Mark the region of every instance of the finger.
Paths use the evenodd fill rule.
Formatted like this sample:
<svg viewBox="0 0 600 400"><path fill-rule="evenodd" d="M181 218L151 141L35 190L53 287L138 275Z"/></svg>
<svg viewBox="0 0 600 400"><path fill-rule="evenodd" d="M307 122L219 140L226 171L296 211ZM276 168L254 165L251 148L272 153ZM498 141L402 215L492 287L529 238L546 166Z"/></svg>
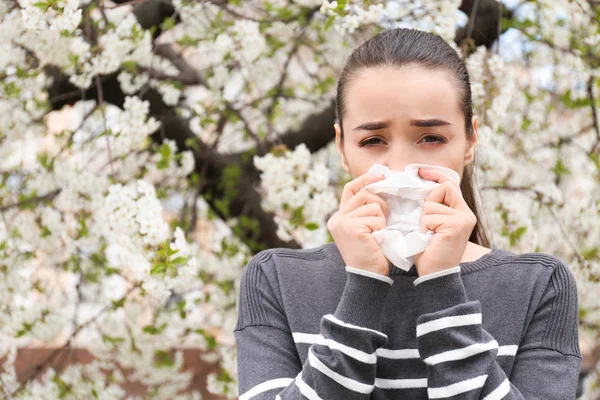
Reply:
<svg viewBox="0 0 600 400"><path fill-rule="evenodd" d="M383 211L379 203L370 203L365 205L364 205L353 210L345 215L351 218L370 216L376 216L380 217L385 218Z"/></svg>
<svg viewBox="0 0 600 400"><path fill-rule="evenodd" d="M432 201L441 204L443 204L451 208L458 210L464 210L468 208L460 190L456 185L449 181L446 181L435 188L426 196L425 201Z"/></svg>
<svg viewBox="0 0 600 400"><path fill-rule="evenodd" d="M356 222L360 224L369 228L370 232L373 232L378 230L385 229L386 225L385 219L380 217L373 217L370 216L366 217L362 217L356 218Z"/></svg>
<svg viewBox="0 0 600 400"><path fill-rule="evenodd" d="M385 215L387 215L389 207L386 201L378 195L374 194L363 188L357 193L349 199L346 203L341 206L339 210L341 214L345 214L350 212L355 209L363 205L371 203L378 203L380 204Z"/></svg>
<svg viewBox="0 0 600 400"><path fill-rule="evenodd" d="M376 175L364 174L349 182L345 185L341 197L340 206L344 204L361 189L366 186L374 182L384 179L384 175L382 174Z"/></svg>
<svg viewBox="0 0 600 400"><path fill-rule="evenodd" d="M421 218L426 215L433 214L454 215L457 211L449 207L444 204L441 204L435 201L427 200L424 204L421 211Z"/></svg>
<svg viewBox="0 0 600 400"><path fill-rule="evenodd" d="M436 232L445 227L450 226L454 223L455 217L450 215L430 214L422 217L419 222L419 231L422 233L426 233L430 230Z"/></svg>
<svg viewBox="0 0 600 400"><path fill-rule="evenodd" d="M441 184L447 181L458 184L453 180L443 171L435 169L429 169L421 167L418 171L418 174L421 178L433 181Z"/></svg>

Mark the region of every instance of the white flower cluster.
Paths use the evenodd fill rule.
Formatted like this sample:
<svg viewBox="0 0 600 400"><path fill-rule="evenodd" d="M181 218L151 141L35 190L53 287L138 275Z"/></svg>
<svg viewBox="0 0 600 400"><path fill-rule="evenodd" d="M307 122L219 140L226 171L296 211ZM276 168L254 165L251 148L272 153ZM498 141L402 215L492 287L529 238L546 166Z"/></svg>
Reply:
<svg viewBox="0 0 600 400"><path fill-rule="evenodd" d="M171 106L177 105L179 101L182 94L182 90L176 87L173 83L165 81L161 81L153 79L150 82L150 86L157 89L162 96L163 100L166 105Z"/></svg>
<svg viewBox="0 0 600 400"><path fill-rule="evenodd" d="M111 143L110 143L113 156L121 156L143 147L146 143L148 136L155 132L160 127L160 123L153 117L148 117L150 105L148 101L143 101L137 97L126 97L125 99L123 112L118 115L115 122L111 127L112 132Z"/></svg>
<svg viewBox="0 0 600 400"><path fill-rule="evenodd" d="M162 206L156 195L154 187L146 181L140 180L127 186L119 184L112 185L107 195L96 204L95 226L108 244L106 255L109 264L121 270L124 276L130 276L137 281L143 281L142 288L148 292L155 304L163 304L171 294L171 290L183 289L194 284L193 278L198 267L196 259L191 257L191 251L180 228L175 229L175 242L169 244L169 248L176 251L170 258L173 259L182 257L191 259L177 265L177 273L173 275L169 273L165 275L152 273L152 268L156 266L151 259L157 247L169 239L169 227L162 215Z"/></svg>
<svg viewBox="0 0 600 400"><path fill-rule="evenodd" d="M320 12L326 16L334 18L334 27L339 34L352 33L361 26L380 22L384 14L384 4L370 4L366 9L362 6L346 3L341 11L338 1L324 1L321 6ZM345 15L340 16L340 12Z"/></svg>
<svg viewBox="0 0 600 400"><path fill-rule="evenodd" d="M140 90L144 85L148 83L149 79L149 74L143 72L141 73L133 74L122 69L117 78L124 93L129 95L134 93Z"/></svg>
<svg viewBox="0 0 600 400"><path fill-rule="evenodd" d="M95 217L102 234L108 241L118 243L128 238L135 243L140 239L142 243L155 246L162 243L169 237L169 227L161 216L162 208L161 204L157 198L154 187L146 181L140 180L127 186L120 184L112 185L109 189L108 193L97 206Z"/></svg>
<svg viewBox="0 0 600 400"><path fill-rule="evenodd" d="M254 157L254 164L261 172L261 186L263 193L263 206L266 210L275 212L275 219L279 226L278 235L285 240L297 239L301 242L311 240L310 229L306 228L307 224L314 224L313 230L321 228L320 234L323 234L323 228L326 224L326 218L338 206L338 202L333 191L329 186L329 171L323 163L312 163L311 154L304 144L300 144L293 150L279 156L269 153L262 157ZM296 226L292 221L294 215L298 216L298 212L302 212Z"/></svg>
<svg viewBox="0 0 600 400"><path fill-rule="evenodd" d="M64 4L60 14L51 7L46 8L46 3L29 0L22 0L22 16L26 30L16 41L35 53L42 65L52 64L61 67L70 77L71 83L82 88L88 88L96 75L115 73L123 64L131 64L172 76L176 76L179 72L169 61L153 54L151 33L141 28L134 15L106 10L103 16L97 8L93 10L92 17L100 28L105 26L104 16L108 17L108 22L115 26L98 37L98 43L93 50L89 41L78 28L81 18L80 0L70 0L66 3L49 1L48 4ZM146 82L144 78L132 77L122 74L119 79L125 93L132 93ZM74 35L64 35L63 32L72 32ZM48 48L53 49L49 53Z"/></svg>
<svg viewBox="0 0 600 400"><path fill-rule="evenodd" d="M160 184L163 186L173 188L186 188L181 183L189 174L193 172L195 165L194 157L192 151L185 151L178 153L177 145L175 141L167 139L163 143L157 152L144 159L144 163L146 170L143 178L155 184Z"/></svg>
<svg viewBox="0 0 600 400"><path fill-rule="evenodd" d="M346 2L343 7L336 1L323 1L320 10L321 14L333 19L333 25L336 31L341 35L352 33L361 26L372 24L378 24L385 28L406 27L435 32L447 40L452 40L454 36L459 17L457 10L461 3L460 0L439 1L435 0L391 0L383 2Z"/></svg>
<svg viewBox="0 0 600 400"><path fill-rule="evenodd" d="M81 21L82 17L82 11L80 8L80 0L68 0L56 1L48 0L44 1L30 0L18 0L21 7L21 12L26 29L41 31L72 32L77 28Z"/></svg>

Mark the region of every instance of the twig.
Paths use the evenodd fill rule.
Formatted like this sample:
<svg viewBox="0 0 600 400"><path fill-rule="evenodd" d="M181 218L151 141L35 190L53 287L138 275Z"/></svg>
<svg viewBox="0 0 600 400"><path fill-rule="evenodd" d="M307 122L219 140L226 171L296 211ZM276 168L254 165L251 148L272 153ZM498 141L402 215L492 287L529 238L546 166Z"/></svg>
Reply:
<svg viewBox="0 0 600 400"><path fill-rule="evenodd" d="M0 383L2 387L2 390L3 394L8 395L8 399L13 399L13 397L10 391L7 387L3 380L1 374L0 377Z"/></svg>
<svg viewBox="0 0 600 400"><path fill-rule="evenodd" d="M498 21L497 40L496 45L497 43L496 49L496 53L499 54L500 52L500 44L502 31L503 11L503 0L499 0L498 3Z"/></svg>
<svg viewBox="0 0 600 400"><path fill-rule="evenodd" d="M588 264L584 257L580 254L573 242L570 239L560 220L549 205L542 203L544 204L558 224L562 234L570 246L575 256L582 266L586 267Z"/></svg>
<svg viewBox="0 0 600 400"><path fill-rule="evenodd" d="M61 347L56 349L41 363L36 366L32 375L24 379L20 386L11 395L15 396L24 389L29 381L34 379L48 366L56 359L59 354L69 347L72 341L79 333L79 332L95 322L106 312L115 307L111 304L106 306L93 317L84 323L80 325L73 331L65 344ZM126 292L119 301L127 298L134 290L138 288L142 284L138 283Z"/></svg>
<svg viewBox="0 0 600 400"><path fill-rule="evenodd" d="M593 74L589 79L587 85L587 92L591 102L591 106L593 122L593 127L596 133L597 140L595 144L590 151L590 155L595 152L596 149L600 143L600 124L598 114L596 108L596 104L595 106L596 101L593 90L594 80Z"/></svg>
<svg viewBox="0 0 600 400"><path fill-rule="evenodd" d="M30 198L21 201L16 203L9 204L4 206L0 206L0 212L4 212L12 208L26 206L26 205L35 204L40 202L49 201L53 199L60 193L61 189L57 189L44 195Z"/></svg>
<svg viewBox="0 0 600 400"><path fill-rule="evenodd" d="M78 126L70 135L68 139L66 144L62 146L60 150L53 156L50 163L52 164L62 153L64 151L70 146L72 145L74 136L83 126L85 123L91 116L95 111L96 110L96 106L94 106L83 116L82 120ZM83 96L84 92L82 94L82 102L83 100Z"/></svg>
<svg viewBox="0 0 600 400"><path fill-rule="evenodd" d="M267 116L268 130L265 139L268 139L271 135L273 131L272 114L275 107L275 102L278 97L283 91L283 86L288 75L289 65L292 59L296 54L300 47L301 41L308 26L311 22L318 8L314 8L307 17L307 19L294 43L292 48L284 64L282 74L277 84L276 83L273 99L271 103L265 112Z"/></svg>
<svg viewBox="0 0 600 400"><path fill-rule="evenodd" d="M475 0L473 6L471 10L471 13L469 17L469 23L467 29L467 34L466 38L467 40L471 39L474 27L476 15L479 6L480 0Z"/></svg>
<svg viewBox="0 0 600 400"><path fill-rule="evenodd" d="M111 175L114 179L115 175L114 167L112 160L112 154L110 144L110 140L108 131L107 126L105 111L104 107L105 107L104 101L103 90L100 80L99 75L95 75L95 80L97 89L98 101L103 121L104 135L105 133L108 157L110 161Z"/></svg>

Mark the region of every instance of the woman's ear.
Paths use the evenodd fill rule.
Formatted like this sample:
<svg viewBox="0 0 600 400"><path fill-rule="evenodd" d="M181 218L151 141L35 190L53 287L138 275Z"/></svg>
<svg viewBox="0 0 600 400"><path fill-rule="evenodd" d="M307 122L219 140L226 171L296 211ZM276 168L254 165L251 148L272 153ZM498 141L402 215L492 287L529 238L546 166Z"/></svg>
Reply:
<svg viewBox="0 0 600 400"><path fill-rule="evenodd" d="M475 151L476 145L478 141L478 135L477 124L478 120L476 114L472 118L472 127L473 133L467 136L467 143L464 160L464 166L471 164L473 162Z"/></svg>
<svg viewBox="0 0 600 400"><path fill-rule="evenodd" d="M334 125L336 145L339 154L341 159L341 162L343 167L346 172L350 172L348 164L345 155L343 147L343 142L341 138L341 128L339 124L335 123Z"/></svg>

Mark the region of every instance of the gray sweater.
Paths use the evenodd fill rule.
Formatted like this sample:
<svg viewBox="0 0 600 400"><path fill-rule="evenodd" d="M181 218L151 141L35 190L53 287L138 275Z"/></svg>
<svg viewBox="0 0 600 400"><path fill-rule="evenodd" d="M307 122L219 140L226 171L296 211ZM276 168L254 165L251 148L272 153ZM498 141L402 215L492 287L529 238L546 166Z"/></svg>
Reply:
<svg viewBox="0 0 600 400"><path fill-rule="evenodd" d="M317 248L300 250L278 249L264 250L253 257L244 271L239 295L239 315L235 331L237 345L240 400L289 399L486 399L574 399L581 359L578 343L578 313L576 287L572 274L558 258L539 253L518 254L496 248L476 261L462 263L457 267L439 274L418 278L414 265L408 273L393 266L389 277L346 267L335 242Z"/></svg>

